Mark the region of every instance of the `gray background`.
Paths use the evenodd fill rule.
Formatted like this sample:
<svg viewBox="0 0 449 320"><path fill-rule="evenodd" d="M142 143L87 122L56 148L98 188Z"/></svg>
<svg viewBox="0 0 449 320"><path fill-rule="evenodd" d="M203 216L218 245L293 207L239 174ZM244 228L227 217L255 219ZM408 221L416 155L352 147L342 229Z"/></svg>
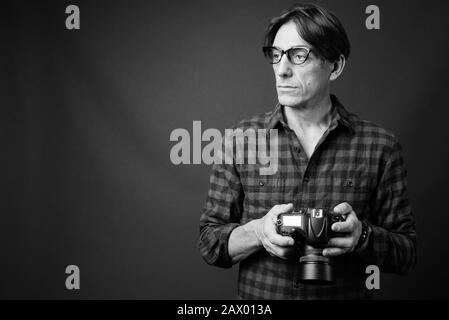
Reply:
<svg viewBox="0 0 449 320"><path fill-rule="evenodd" d="M17 1L3 3L0 12L0 67L1 145L0 298L63 298L232 299L236 294L237 268L225 270L205 265L197 250L198 222L206 196L211 167L206 165L174 166L170 160L170 132L179 127L192 132L192 120L201 120L204 128L226 129L244 117L271 110L276 102L272 69L264 62L261 52L262 34L269 19L291 5L291 1L131 1L104 1ZM444 1L354 1L318 1L338 15L346 28L352 44L352 53L343 75L332 88L348 109L393 131L403 144L409 177L409 191L417 222L419 258L417 268L406 277L383 274L378 298L449 298L448 197L447 99L448 49L447 38L449 5ZM370 4L379 5L381 12L381 30L371 32L365 28L365 7ZM75 264L81 268L81 291L65 290L65 266ZM78 4L81 11L81 31L65 30L65 6Z"/></svg>

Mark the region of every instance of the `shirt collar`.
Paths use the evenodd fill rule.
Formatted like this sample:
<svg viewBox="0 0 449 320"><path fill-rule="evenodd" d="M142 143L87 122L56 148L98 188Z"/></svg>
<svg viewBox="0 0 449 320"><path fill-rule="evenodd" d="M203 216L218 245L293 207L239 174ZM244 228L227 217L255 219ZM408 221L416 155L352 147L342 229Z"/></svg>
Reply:
<svg viewBox="0 0 449 320"><path fill-rule="evenodd" d="M331 127L335 127L340 124L349 130L352 134L355 133L354 129L354 125L351 120L350 114L344 107L335 95L331 94L330 96L332 104L332 108L331 113L332 114ZM268 129L273 129L280 125L287 127L288 126L284 117L283 109L284 107L278 103L273 111L267 119L268 125Z"/></svg>

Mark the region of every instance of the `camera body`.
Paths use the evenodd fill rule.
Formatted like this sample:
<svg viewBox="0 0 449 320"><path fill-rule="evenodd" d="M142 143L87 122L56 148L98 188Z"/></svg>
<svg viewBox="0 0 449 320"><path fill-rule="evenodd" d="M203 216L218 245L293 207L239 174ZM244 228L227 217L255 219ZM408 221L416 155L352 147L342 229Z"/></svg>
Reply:
<svg viewBox="0 0 449 320"><path fill-rule="evenodd" d="M335 232L331 229L333 223L345 221L345 215L337 214L330 210L319 208L300 208L299 210L288 213L279 214L276 225L277 231L280 235L293 237L297 246L301 246L302 254L299 260L299 273L300 281L304 283L323 284L328 284L334 282L334 273L331 259L322 255L323 248L327 247L328 242L331 238L344 236L344 234Z"/></svg>
<svg viewBox="0 0 449 320"><path fill-rule="evenodd" d="M302 208L297 211L293 211L292 213L283 213L278 215L277 224L277 232L282 235L291 237L297 241L316 248L325 248L330 238L341 236L343 234L332 231L331 227L333 223L338 222L345 221L345 217L340 214L333 213L333 211L319 208Z"/></svg>

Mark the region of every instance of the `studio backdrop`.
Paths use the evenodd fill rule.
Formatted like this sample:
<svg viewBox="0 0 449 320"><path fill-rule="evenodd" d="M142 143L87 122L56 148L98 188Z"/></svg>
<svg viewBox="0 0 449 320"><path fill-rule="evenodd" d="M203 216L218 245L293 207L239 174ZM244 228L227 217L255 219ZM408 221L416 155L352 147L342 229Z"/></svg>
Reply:
<svg viewBox="0 0 449 320"><path fill-rule="evenodd" d="M0 82L2 185L0 232L0 298L93 299L232 299L236 297L238 265L225 270L207 265L198 252L199 220L208 191L211 166L193 149L207 145L195 134L214 127L222 132L244 118L272 110L277 101L272 68L264 61L261 48L264 31L269 20L295 2L282 0L204 1L41 1L3 1L0 11ZM349 110L393 132L403 145L411 203L416 219L418 242L418 260L416 268L406 276L383 274L375 297L390 299L412 298L417 299L449 298L449 252L448 121L447 84L449 47L447 39L449 6L447 1L421 1L350 0L316 2L336 13L346 28L353 49L342 75L333 85L332 90ZM169 138L177 128L188 132L191 146L190 163L177 164L170 155L175 142ZM76 266L80 273L80 290L67 290L67 266ZM369 28L367 8L374 4L379 10L379 28ZM68 21L71 4L79 9L79 20Z"/></svg>

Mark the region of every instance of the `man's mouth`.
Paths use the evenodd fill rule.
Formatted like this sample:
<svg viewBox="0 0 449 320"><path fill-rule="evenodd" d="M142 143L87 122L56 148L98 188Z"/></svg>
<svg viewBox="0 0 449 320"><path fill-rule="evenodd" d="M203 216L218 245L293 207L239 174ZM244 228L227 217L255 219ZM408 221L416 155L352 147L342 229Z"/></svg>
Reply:
<svg viewBox="0 0 449 320"><path fill-rule="evenodd" d="M292 90L297 88L298 87L287 85L278 85L277 88L281 90Z"/></svg>

